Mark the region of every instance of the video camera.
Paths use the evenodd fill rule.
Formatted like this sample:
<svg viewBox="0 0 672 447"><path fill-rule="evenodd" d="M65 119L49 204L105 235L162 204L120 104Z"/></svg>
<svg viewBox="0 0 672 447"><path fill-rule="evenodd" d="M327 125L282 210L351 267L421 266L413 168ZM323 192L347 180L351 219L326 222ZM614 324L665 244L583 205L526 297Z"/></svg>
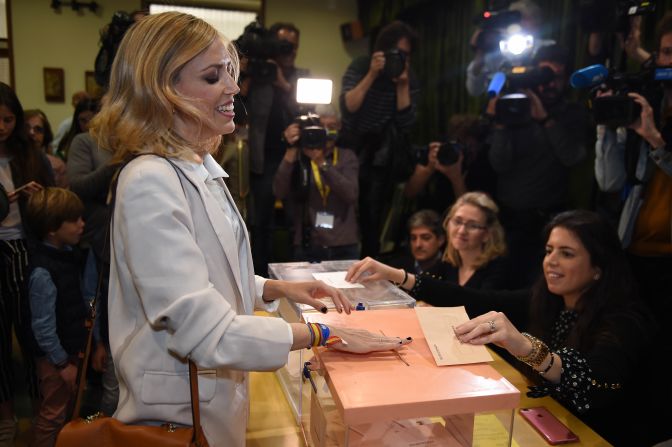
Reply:
<svg viewBox="0 0 672 447"><path fill-rule="evenodd" d="M295 123L299 124L301 131L299 140L296 144L303 149L321 149L326 146L327 138L327 131L321 124L319 115L310 112L306 114L298 116L295 120Z"/></svg>
<svg viewBox="0 0 672 447"><path fill-rule="evenodd" d="M304 78L299 78L297 82L297 88L296 97L297 103L303 105L305 111L307 110L305 105L327 104L331 103L332 88L333 84L331 80L324 79ZM296 117L294 122L298 124L301 131L299 140L297 143L301 148L312 149L325 148L327 141L327 131L321 124L319 115L308 111Z"/></svg>
<svg viewBox="0 0 672 447"><path fill-rule="evenodd" d="M108 86L111 68L115 55L123 37L129 28L133 25L134 21L131 15L123 11L118 11L113 14L111 22L102 29L100 37L100 43L101 47L95 59L94 66L95 71L94 76L97 84L105 88Z"/></svg>
<svg viewBox="0 0 672 447"><path fill-rule="evenodd" d="M625 126L631 124L639 118L642 107L627 95L631 92L639 93L648 98L662 97L662 86L672 82L672 67L651 67L635 74L621 73L609 70L602 65L598 64L577 70L570 78L570 84L575 88L590 88L592 96L591 107L595 122L599 124L603 124L614 127ZM611 90L614 94L610 96L596 96L597 92Z"/></svg>
<svg viewBox="0 0 672 447"><path fill-rule="evenodd" d="M579 5L580 15L580 22L582 29L586 32L618 32L628 35L630 27L630 18L639 15L646 15L655 12L655 5L654 1L642 0L581 0Z"/></svg>
<svg viewBox="0 0 672 447"><path fill-rule="evenodd" d="M240 54L248 59L247 68L241 74L250 77L258 82L269 83L275 81L277 74L277 69L276 65L268 60L278 56L291 54L294 50L292 43L286 40L278 39L276 35L265 28L258 21L254 21L247 25L244 30L242 35L237 38L234 42Z"/></svg>
<svg viewBox="0 0 672 447"><path fill-rule="evenodd" d="M504 30L512 25L520 23L521 19L521 15L520 11L508 10L508 4L505 5L499 5L501 9L489 9L484 11L473 19L473 23L481 29L481 31L476 40L475 47L487 53L495 51L500 48L500 41L505 38Z"/></svg>
<svg viewBox="0 0 672 447"><path fill-rule="evenodd" d="M519 91L523 89L531 89L547 83L554 79L555 74L550 67L536 67L519 66L510 68L506 73L502 72L496 73L493 77L488 88L488 94L492 97L504 92L505 94L500 97L497 101L495 113L495 117L498 122L506 126L520 125L529 122L531 118L531 106L530 99L524 94Z"/></svg>

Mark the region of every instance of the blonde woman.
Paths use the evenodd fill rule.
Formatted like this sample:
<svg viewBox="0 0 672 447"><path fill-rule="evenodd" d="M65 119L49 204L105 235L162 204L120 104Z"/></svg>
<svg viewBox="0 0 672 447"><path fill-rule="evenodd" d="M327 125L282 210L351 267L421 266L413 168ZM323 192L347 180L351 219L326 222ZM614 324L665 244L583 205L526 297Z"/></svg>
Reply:
<svg viewBox="0 0 672 447"><path fill-rule="evenodd" d="M346 279L351 280L358 277L364 271L372 275L366 281L382 279L391 281L410 291L417 299L436 302L440 301L440 297L428 297L417 294L412 285L416 283L416 277L427 276L461 286L477 289L504 289L508 286L505 262L502 256L506 253L506 244L503 230L497 216L498 208L492 199L486 194L478 191L462 194L450 209L442 225L448 237L441 263L430 271L417 275L403 268L397 268L387 265L368 257L356 263L352 266Z"/></svg>
<svg viewBox="0 0 672 447"><path fill-rule="evenodd" d="M504 231L498 219L498 207L488 195L482 192L468 192L459 197L450 210L444 221L443 225L447 235L447 242L443 257L445 265L442 279L464 286L481 289L498 289L506 286L506 272L502 256L506 253L506 245Z"/></svg>
<svg viewBox="0 0 672 447"><path fill-rule="evenodd" d="M309 304L326 313L326 306L316 298L331 296L338 311L350 312L351 304L341 292L318 281L294 282L267 280L254 274L246 227L222 179L227 175L209 154L219 145L221 135L234 131L233 97L238 93L236 49L206 22L189 15L173 12L147 16L132 26L123 38L111 70L110 85L99 114L93 119L92 130L101 147L114 151L113 161L125 163L119 174L112 219L109 305L110 348L120 385L119 405L114 416L126 423L158 424L166 422L191 425L187 358L199 367L201 422L210 446L244 446L248 409L248 370L274 370L284 365L290 350L306 348L329 336L336 336L334 348L362 353L399 348L409 340L341 328L312 328L303 323L289 324L281 319L253 316L254 308L274 310L280 297Z"/></svg>

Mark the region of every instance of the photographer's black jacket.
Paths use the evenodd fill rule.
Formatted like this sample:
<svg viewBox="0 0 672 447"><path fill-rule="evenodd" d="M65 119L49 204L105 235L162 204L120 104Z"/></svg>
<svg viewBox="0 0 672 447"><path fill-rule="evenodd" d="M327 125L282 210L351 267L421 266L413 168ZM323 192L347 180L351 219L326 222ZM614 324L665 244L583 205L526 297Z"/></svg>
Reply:
<svg viewBox="0 0 672 447"><path fill-rule="evenodd" d="M567 203L569 167L579 163L586 155L586 139L589 121L587 112L582 105L562 101L553 107L548 107L549 121L544 125L535 121L520 126L494 130L489 155L490 163L498 175L497 193L499 205L514 210L551 210L561 208Z"/></svg>

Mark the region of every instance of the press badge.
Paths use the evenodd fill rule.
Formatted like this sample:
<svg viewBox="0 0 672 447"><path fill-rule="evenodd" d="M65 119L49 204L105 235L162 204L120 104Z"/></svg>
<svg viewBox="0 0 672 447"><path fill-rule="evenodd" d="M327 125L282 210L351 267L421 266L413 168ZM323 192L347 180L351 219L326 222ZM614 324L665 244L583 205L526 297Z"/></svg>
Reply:
<svg viewBox="0 0 672 447"><path fill-rule="evenodd" d="M318 228L329 229L333 229L334 223L334 215L330 213L322 211L323 212L317 212L316 214L315 227Z"/></svg>

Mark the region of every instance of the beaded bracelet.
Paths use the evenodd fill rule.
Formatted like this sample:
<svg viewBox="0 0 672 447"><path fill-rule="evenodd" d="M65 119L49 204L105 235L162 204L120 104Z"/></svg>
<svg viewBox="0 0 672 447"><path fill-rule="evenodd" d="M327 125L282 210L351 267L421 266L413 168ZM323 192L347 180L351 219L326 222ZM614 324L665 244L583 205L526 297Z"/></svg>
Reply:
<svg viewBox="0 0 672 447"><path fill-rule="evenodd" d="M319 323L307 323L311 337L310 347L325 346L328 339L330 335L330 331L329 327L323 324Z"/></svg>
<svg viewBox="0 0 672 447"><path fill-rule="evenodd" d="M516 356L519 360L527 364L536 369L546 358L550 351L548 347L545 343L533 336L527 333L522 333L532 344L532 349L527 355L523 356Z"/></svg>
<svg viewBox="0 0 672 447"><path fill-rule="evenodd" d="M555 354L552 352L551 351L550 356L551 356L550 361L546 368L542 371L538 371L540 375L544 376L552 367L554 363Z"/></svg>

